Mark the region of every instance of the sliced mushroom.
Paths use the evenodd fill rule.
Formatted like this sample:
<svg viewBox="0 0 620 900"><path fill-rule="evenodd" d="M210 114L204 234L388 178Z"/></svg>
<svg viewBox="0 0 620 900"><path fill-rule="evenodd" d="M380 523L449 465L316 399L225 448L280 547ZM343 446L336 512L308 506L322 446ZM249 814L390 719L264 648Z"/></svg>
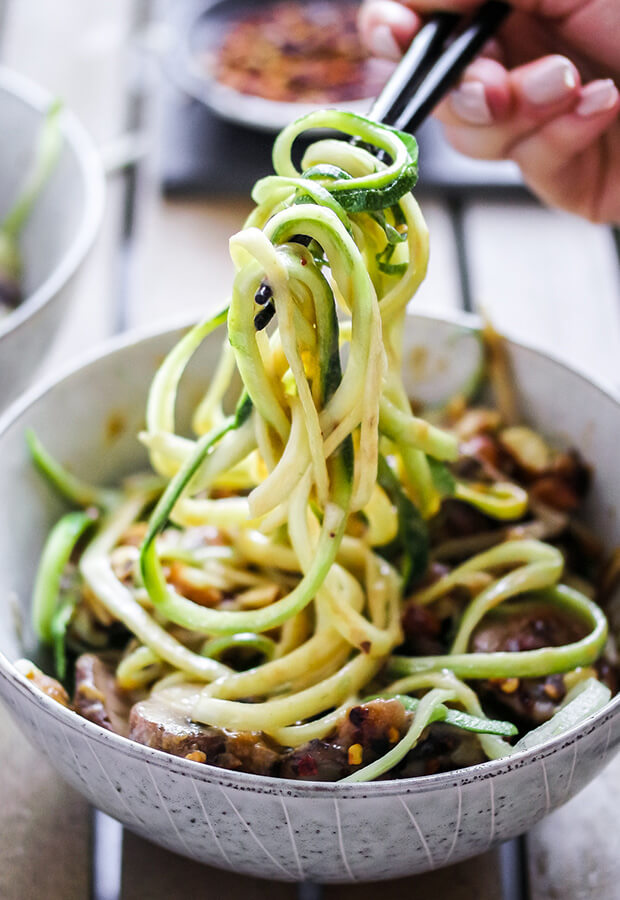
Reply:
<svg viewBox="0 0 620 900"><path fill-rule="evenodd" d="M153 691L148 698L135 704L131 710L129 738L138 742L174 755L188 758L225 768L265 775L274 773L282 751L263 734L251 732L234 733L196 723L191 718L191 711L203 685L187 683Z"/></svg>
<svg viewBox="0 0 620 900"><path fill-rule="evenodd" d="M540 435L526 426L515 426L504 429L499 436L499 440L502 447L525 472L532 474L542 473L550 466L552 459L552 451Z"/></svg>
<svg viewBox="0 0 620 900"><path fill-rule="evenodd" d="M75 667L75 687L74 704L77 711L84 717L108 730L124 736L129 734L129 713L135 697L119 688L115 676L117 657L106 657L88 653L78 657Z"/></svg>

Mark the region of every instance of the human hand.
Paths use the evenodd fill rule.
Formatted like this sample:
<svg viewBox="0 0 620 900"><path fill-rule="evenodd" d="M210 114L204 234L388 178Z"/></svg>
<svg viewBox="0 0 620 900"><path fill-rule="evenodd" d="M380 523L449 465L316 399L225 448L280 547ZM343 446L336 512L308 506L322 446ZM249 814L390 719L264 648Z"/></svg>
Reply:
<svg viewBox="0 0 620 900"><path fill-rule="evenodd" d="M435 115L443 122L448 139L456 149L474 158L491 159L510 158L518 163L526 182L543 201L598 222L620 223L620 95L616 86L620 81L620 1L610 0L513 0L514 9L497 37L467 69L458 87L435 109ZM365 0L360 15L360 27L367 46L377 55L398 59L423 23L423 17L439 9L463 13L481 4L467 0Z"/></svg>

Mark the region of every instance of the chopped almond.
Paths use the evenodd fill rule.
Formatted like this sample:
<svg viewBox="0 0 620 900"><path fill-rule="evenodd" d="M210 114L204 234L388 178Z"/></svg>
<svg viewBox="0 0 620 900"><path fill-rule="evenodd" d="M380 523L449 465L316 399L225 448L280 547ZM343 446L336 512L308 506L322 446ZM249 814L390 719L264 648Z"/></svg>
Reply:
<svg viewBox="0 0 620 900"><path fill-rule="evenodd" d="M280 586L276 584L267 584L248 589L236 595L235 599L238 605L244 608L261 608L274 602L278 597L281 592Z"/></svg>
<svg viewBox="0 0 620 900"><path fill-rule="evenodd" d="M129 545L137 547L140 547L143 542L147 532L148 524L147 522L135 522L124 532L119 541L119 545Z"/></svg>
<svg viewBox="0 0 620 900"><path fill-rule="evenodd" d="M206 607L217 607L223 599L223 592L207 582L204 572L176 561L170 567L168 581L180 594L198 605Z"/></svg>
<svg viewBox="0 0 620 900"><path fill-rule="evenodd" d="M520 682L519 678L513 677L503 679L499 681L500 690L504 693L509 694L513 694L518 690Z"/></svg>
<svg viewBox="0 0 620 900"><path fill-rule="evenodd" d="M557 701L562 698L562 691L560 686L554 682L548 680L544 685L543 690L546 695L552 700Z"/></svg>
<svg viewBox="0 0 620 900"><path fill-rule="evenodd" d="M207 758L205 752L198 750L188 753L185 757L186 759L201 763L206 763Z"/></svg>
<svg viewBox="0 0 620 900"><path fill-rule="evenodd" d="M531 429L524 426L515 426L504 429L499 436L500 443L503 448L515 461L521 468L531 473L540 473L544 471L550 466L552 459L552 452L541 436Z"/></svg>
<svg viewBox="0 0 620 900"><path fill-rule="evenodd" d="M500 426L501 422L499 414L497 411L484 408L475 408L466 411L455 425L454 429L458 436L463 440L469 440L473 438L487 433L496 431Z"/></svg>
<svg viewBox="0 0 620 900"><path fill-rule="evenodd" d="M139 550L137 545L133 544L125 544L117 546L113 549L110 555L110 564L115 575L120 581L126 581L132 578L139 559Z"/></svg>

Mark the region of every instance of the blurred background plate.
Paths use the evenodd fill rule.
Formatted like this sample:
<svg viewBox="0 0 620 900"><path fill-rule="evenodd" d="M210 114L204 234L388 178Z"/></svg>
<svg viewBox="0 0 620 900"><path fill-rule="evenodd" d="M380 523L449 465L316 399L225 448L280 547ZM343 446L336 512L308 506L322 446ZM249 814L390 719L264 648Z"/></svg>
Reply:
<svg viewBox="0 0 620 900"><path fill-rule="evenodd" d="M277 101L244 93L219 83L214 76L219 50L236 23L259 10L261 14L282 0L163 0L159 5L159 18L169 36L163 62L168 81L164 86L161 168L161 182L165 194L185 196L237 192L245 195L257 178L271 171L271 151L274 133L301 113L329 105L366 112L372 101L368 97L355 101L312 103ZM420 146L421 189L459 194L470 191L523 192L523 185L517 167L511 162L491 162L472 160L454 151L444 139L439 125L431 119L416 133ZM352 5L350 0L321 0L320 6L341 8ZM318 0L289 0L287 6L307 7Z"/></svg>
<svg viewBox="0 0 620 900"><path fill-rule="evenodd" d="M365 58L354 24L359 1L351 0L208 0L172 3L178 17L168 61L170 77L190 96L205 104L224 119L248 127L275 133L302 114L330 105L364 114L393 69L393 63ZM316 83L323 80L323 90Z"/></svg>

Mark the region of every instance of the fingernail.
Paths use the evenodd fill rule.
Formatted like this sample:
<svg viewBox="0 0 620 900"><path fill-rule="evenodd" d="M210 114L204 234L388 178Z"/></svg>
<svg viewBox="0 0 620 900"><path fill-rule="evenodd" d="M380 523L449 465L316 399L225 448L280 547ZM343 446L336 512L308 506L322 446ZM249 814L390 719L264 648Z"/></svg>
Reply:
<svg viewBox="0 0 620 900"><path fill-rule="evenodd" d="M402 56L401 50L388 25L384 24L379 24L374 27L370 33L368 41L370 49L374 55L396 61L400 60Z"/></svg>
<svg viewBox="0 0 620 900"><path fill-rule="evenodd" d="M452 92L450 99L452 109L458 117L469 123L479 125L487 125L492 123L493 118L486 99L484 84L477 81L466 81L461 84L458 89Z"/></svg>
<svg viewBox="0 0 620 900"><path fill-rule="evenodd" d="M577 85L577 81L573 67L567 59L559 56L555 56L546 59L533 66L524 74L522 82L522 90L525 97L530 103L537 105L545 105L560 101L573 91Z"/></svg>
<svg viewBox="0 0 620 900"><path fill-rule="evenodd" d="M618 99L618 90L611 79L594 81L582 89L580 100L575 111L580 116L587 117L613 108Z"/></svg>

